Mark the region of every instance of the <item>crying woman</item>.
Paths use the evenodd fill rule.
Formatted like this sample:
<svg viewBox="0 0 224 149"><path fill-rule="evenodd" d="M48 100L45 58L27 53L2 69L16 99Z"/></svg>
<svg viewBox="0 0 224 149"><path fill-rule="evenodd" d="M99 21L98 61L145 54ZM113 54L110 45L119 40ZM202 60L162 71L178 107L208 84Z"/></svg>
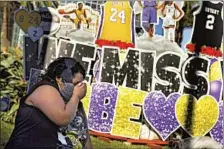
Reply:
<svg viewBox="0 0 224 149"><path fill-rule="evenodd" d="M25 148L27 149L42 148L57 149L67 148L65 149L73 148L76 142L72 141L66 136L68 132L72 133L76 139L80 141L84 149L85 148L92 148L90 137L88 131L87 121L85 113L82 105L81 100L85 97L87 89L86 84L83 82L85 77L85 70L79 62L72 58L58 58L48 66L45 74L41 77L41 81L37 83L31 88L26 96L21 99L19 109L16 116L15 127L12 133L8 142L5 147L5 149L21 149Z"/></svg>

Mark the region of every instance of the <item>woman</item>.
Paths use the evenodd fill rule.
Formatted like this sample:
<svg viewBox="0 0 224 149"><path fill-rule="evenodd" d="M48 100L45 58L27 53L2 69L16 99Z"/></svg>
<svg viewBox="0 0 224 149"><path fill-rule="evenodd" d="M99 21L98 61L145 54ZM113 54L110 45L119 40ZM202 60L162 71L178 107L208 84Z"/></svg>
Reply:
<svg viewBox="0 0 224 149"><path fill-rule="evenodd" d="M70 148L63 146L58 139L58 133L60 127L67 126L73 120L79 104L79 102L86 94L86 85L83 81L85 77L85 71L80 63L71 58L59 58L51 63L45 73L42 77L41 81L34 85L25 97L21 99L19 109L17 114L15 123L15 127L7 144L5 149L24 149L46 148L50 149L63 148ZM88 136L84 144L84 148L92 148L89 135Z"/></svg>
<svg viewBox="0 0 224 149"><path fill-rule="evenodd" d="M163 19L164 35L165 39L170 40L172 42L176 41L175 40L175 31L176 21L180 20L180 18L182 18L184 14L183 10L179 8L177 4L175 2L171 1L165 1L157 8L160 9L162 8L162 13L164 18ZM175 17L176 9L179 13L179 16Z"/></svg>

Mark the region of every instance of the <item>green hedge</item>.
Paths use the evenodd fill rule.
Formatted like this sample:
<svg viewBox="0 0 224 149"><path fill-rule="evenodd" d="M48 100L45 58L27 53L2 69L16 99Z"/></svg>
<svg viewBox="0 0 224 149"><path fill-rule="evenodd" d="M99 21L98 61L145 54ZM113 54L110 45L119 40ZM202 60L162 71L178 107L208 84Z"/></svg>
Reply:
<svg viewBox="0 0 224 149"><path fill-rule="evenodd" d="M23 79L23 60L22 62L23 57L23 53L21 49L17 48L9 48L7 52L8 53L1 53L0 57L1 61L0 66L0 74L1 74L0 78L0 82L1 98L5 96L9 97L10 101L10 108L8 112L1 112L0 117L1 121L3 121L8 123L15 124L14 123L16 112L18 108L20 99L25 95L26 91L26 84Z"/></svg>

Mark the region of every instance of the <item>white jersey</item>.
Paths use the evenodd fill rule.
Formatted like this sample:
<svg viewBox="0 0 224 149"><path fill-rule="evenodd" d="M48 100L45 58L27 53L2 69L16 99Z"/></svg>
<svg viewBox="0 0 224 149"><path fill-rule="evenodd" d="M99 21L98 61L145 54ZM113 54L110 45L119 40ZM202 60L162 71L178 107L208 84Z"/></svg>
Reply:
<svg viewBox="0 0 224 149"><path fill-rule="evenodd" d="M171 5L167 5L169 4L165 5L165 13L167 17L171 17L172 18L175 14L175 7L173 2Z"/></svg>

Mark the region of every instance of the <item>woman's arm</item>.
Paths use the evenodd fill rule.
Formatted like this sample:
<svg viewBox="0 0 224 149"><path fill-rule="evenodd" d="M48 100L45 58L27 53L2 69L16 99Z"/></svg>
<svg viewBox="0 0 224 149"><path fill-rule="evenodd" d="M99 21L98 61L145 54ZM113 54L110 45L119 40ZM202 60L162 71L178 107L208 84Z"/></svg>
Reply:
<svg viewBox="0 0 224 149"><path fill-rule="evenodd" d="M84 84L78 85L76 85L74 89L73 95L70 100L67 104L65 104L59 92L53 87L48 85L44 85L37 88L29 97L34 106L41 110L46 116L56 124L60 126L66 126L74 117L75 112L77 111L77 107L80 99L81 99L85 96L86 92L86 85Z"/></svg>
<svg viewBox="0 0 224 149"><path fill-rule="evenodd" d="M162 16L165 17L166 15L164 11L165 11L165 0L160 6L159 5L157 9L162 9L161 12L162 12Z"/></svg>
<svg viewBox="0 0 224 149"><path fill-rule="evenodd" d="M175 20L179 20L182 16L183 18L184 13L182 9L179 8L177 4L174 3L175 10L176 9L177 9L179 13L179 16L178 17L174 17Z"/></svg>
<svg viewBox="0 0 224 149"><path fill-rule="evenodd" d="M165 0L162 4L156 7L158 9L164 8L165 4Z"/></svg>

